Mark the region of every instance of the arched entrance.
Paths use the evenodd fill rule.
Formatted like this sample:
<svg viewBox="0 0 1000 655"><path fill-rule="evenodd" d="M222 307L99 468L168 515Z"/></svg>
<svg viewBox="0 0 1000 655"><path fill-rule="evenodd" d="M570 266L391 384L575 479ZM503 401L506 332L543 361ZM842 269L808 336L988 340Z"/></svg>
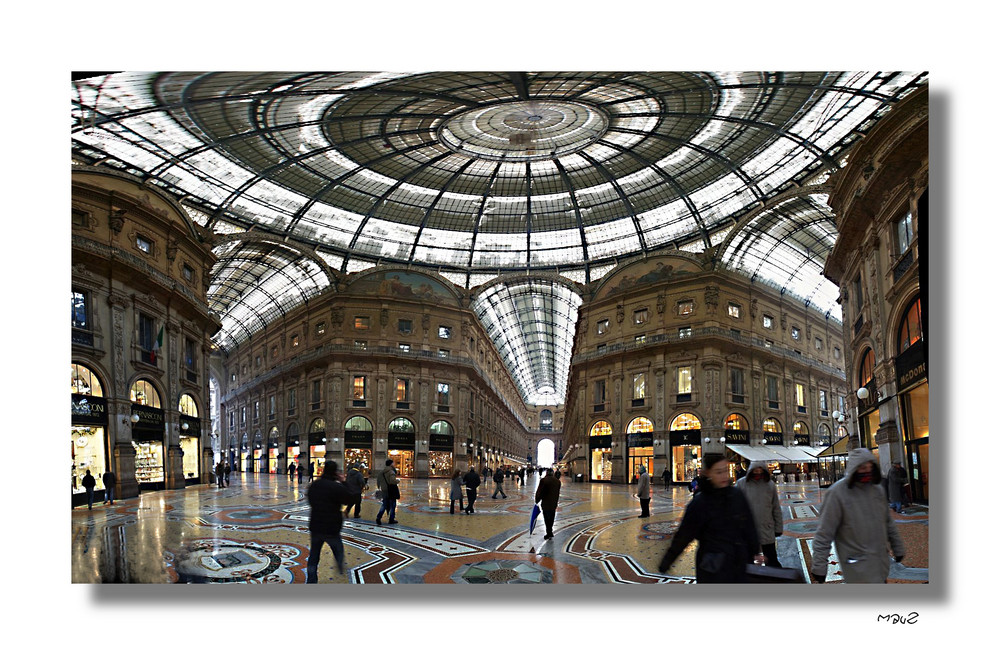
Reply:
<svg viewBox="0 0 1000 655"><path fill-rule="evenodd" d="M538 466L542 468L551 467L555 460L555 443L550 439L546 438L539 441L536 451L537 456Z"/></svg>

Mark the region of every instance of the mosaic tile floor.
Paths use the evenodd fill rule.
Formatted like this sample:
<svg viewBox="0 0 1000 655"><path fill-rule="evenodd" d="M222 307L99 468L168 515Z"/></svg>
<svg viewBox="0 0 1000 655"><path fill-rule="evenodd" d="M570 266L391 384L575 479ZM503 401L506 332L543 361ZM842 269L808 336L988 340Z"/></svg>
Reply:
<svg viewBox="0 0 1000 655"><path fill-rule="evenodd" d="M345 574L338 574L329 548L324 551L319 568L319 583L389 584L400 583L511 584L564 583L694 583L694 553L697 545L692 543L666 576L655 569L680 521L691 494L684 487L654 488L650 518L640 519L634 486L564 482L552 540L545 540L541 517L532 535L527 530L536 479L528 478L526 488L505 484L507 499L492 500L488 492L476 500L475 514L449 513L448 480L401 480L396 526L373 524L379 506L370 491L363 501L361 518L344 522ZM309 540L306 486L279 476L241 476L234 476L228 489L203 484L180 490L142 493L141 497L72 510L72 582L289 584L304 583ZM809 560L822 492L815 484L783 484L779 486L786 528L776 547L783 566L803 568ZM892 564L890 583L916 583L928 581L928 508L914 506L895 516L909 553L903 564ZM842 582L834 552L828 582Z"/></svg>

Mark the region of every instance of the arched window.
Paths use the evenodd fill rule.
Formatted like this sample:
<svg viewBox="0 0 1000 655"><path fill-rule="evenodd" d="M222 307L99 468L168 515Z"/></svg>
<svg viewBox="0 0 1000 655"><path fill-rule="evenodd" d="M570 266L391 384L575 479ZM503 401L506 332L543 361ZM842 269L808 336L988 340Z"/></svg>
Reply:
<svg viewBox="0 0 1000 655"><path fill-rule="evenodd" d="M807 425L803 422L800 421L795 423L793 427L793 431L795 435L808 435L809 431Z"/></svg>
<svg viewBox="0 0 1000 655"><path fill-rule="evenodd" d="M276 427L272 427L269 433L268 439L272 442L276 442L280 435L279 431Z"/></svg>
<svg viewBox="0 0 1000 655"><path fill-rule="evenodd" d="M590 431L590 436L604 436L612 434L612 428L609 422L603 421L597 421Z"/></svg>
<svg viewBox="0 0 1000 655"><path fill-rule="evenodd" d="M670 431L691 430L701 430L701 422L695 415L688 413L684 413L679 415L672 421Z"/></svg>
<svg viewBox="0 0 1000 655"><path fill-rule="evenodd" d="M902 320L900 325L897 346L897 353L901 353L922 339L922 326L921 305L919 296L909 307L905 316Z"/></svg>
<svg viewBox="0 0 1000 655"><path fill-rule="evenodd" d="M819 429L819 434L822 436L831 436L830 427L825 424L820 424Z"/></svg>
<svg viewBox="0 0 1000 655"><path fill-rule="evenodd" d="M349 418L345 425L345 431L366 432L372 432L372 425L369 420L362 416L357 416Z"/></svg>
<svg viewBox="0 0 1000 655"><path fill-rule="evenodd" d="M437 421L430 426L430 434L435 434L439 435L452 436L454 433L452 426L446 421Z"/></svg>
<svg viewBox="0 0 1000 655"><path fill-rule="evenodd" d="M629 423L626 429L626 433L629 434L645 432L651 432L654 430L653 423L648 419L644 417L637 417Z"/></svg>
<svg viewBox="0 0 1000 655"><path fill-rule="evenodd" d="M551 410L545 409L540 412L540 429L546 431L552 430L552 426L553 418Z"/></svg>
<svg viewBox="0 0 1000 655"><path fill-rule="evenodd" d="M103 397L103 393L102 386L97 376L88 368L82 365L76 364L72 364L72 393L87 395L98 397Z"/></svg>
<svg viewBox="0 0 1000 655"><path fill-rule="evenodd" d="M130 397L132 402L138 404L157 408L161 407L158 394L152 384L148 381L143 379L138 379L132 386L130 392Z"/></svg>
<svg viewBox="0 0 1000 655"><path fill-rule="evenodd" d="M725 429L730 430L735 430L744 431L749 430L749 424L746 418L736 412L727 416L725 423Z"/></svg>
<svg viewBox="0 0 1000 655"><path fill-rule="evenodd" d="M181 414L198 418L198 407L193 397L188 394L183 394L180 398L178 408Z"/></svg>
<svg viewBox="0 0 1000 655"><path fill-rule="evenodd" d="M310 433L317 433L325 431L325 420L322 418L316 418L311 424L309 430Z"/></svg>
<svg viewBox="0 0 1000 655"><path fill-rule="evenodd" d="M782 429L780 424L777 419L773 418L764 419L762 426L763 432L768 433L781 433Z"/></svg>
<svg viewBox="0 0 1000 655"><path fill-rule="evenodd" d="M286 437L290 439L297 437L299 435L299 431L296 423L292 422L288 427L286 431Z"/></svg>
<svg viewBox="0 0 1000 655"><path fill-rule="evenodd" d="M409 420L403 417L397 417L390 422L388 428L389 432L406 433L414 433L415 431L414 424Z"/></svg>
<svg viewBox="0 0 1000 655"><path fill-rule="evenodd" d="M865 352L862 358L862 362L859 371L859 383L862 387L867 385L872 380L874 371L875 361L874 353L869 347Z"/></svg>

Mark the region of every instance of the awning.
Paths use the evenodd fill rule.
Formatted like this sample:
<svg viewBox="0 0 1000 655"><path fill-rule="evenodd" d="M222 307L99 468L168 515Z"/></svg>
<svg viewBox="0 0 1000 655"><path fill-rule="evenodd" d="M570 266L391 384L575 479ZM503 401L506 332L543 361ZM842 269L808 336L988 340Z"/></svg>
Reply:
<svg viewBox="0 0 1000 655"><path fill-rule="evenodd" d="M789 446L769 445L764 448L774 451L788 461L795 463L812 462L815 460L815 456L807 452L800 447L794 446Z"/></svg>
<svg viewBox="0 0 1000 655"><path fill-rule="evenodd" d="M848 444L849 436L845 436L830 446L821 451L817 456L820 457L831 457L835 455L846 455L848 452Z"/></svg>
<svg viewBox="0 0 1000 655"><path fill-rule="evenodd" d="M775 452L767 448L754 446L726 444L726 447L741 456L751 461L775 461L782 462L787 461L787 458L779 455Z"/></svg>
<svg viewBox="0 0 1000 655"><path fill-rule="evenodd" d="M824 450L825 446L809 446L801 445L803 446L798 446L799 448L815 458Z"/></svg>

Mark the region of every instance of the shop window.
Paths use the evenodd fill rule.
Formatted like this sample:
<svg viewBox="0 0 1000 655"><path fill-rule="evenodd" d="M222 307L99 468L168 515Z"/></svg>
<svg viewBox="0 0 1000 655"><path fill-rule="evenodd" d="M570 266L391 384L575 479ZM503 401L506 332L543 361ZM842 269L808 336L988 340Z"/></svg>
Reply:
<svg viewBox="0 0 1000 655"><path fill-rule="evenodd" d="M612 428L609 422L603 421L597 421L589 432L590 436L607 436L612 434Z"/></svg>
<svg viewBox="0 0 1000 655"><path fill-rule="evenodd" d="M414 433L415 431L414 424L406 418L402 417L397 417L390 422L388 428L388 432L407 433Z"/></svg>
<svg viewBox="0 0 1000 655"><path fill-rule="evenodd" d="M678 338L690 338L692 335L692 328L689 326L686 326L678 328Z"/></svg>
<svg viewBox="0 0 1000 655"><path fill-rule="evenodd" d="M897 352L901 353L922 339L922 326L921 303L918 297L909 307L905 316L901 323L897 345Z"/></svg>
<svg viewBox="0 0 1000 655"><path fill-rule="evenodd" d="M728 316L735 319L739 319L741 315L741 306L738 304L729 302L728 307Z"/></svg>
<svg viewBox="0 0 1000 655"><path fill-rule="evenodd" d="M153 241L141 235L136 235L136 245L137 249L149 255L152 251L153 245Z"/></svg>
<svg viewBox="0 0 1000 655"><path fill-rule="evenodd" d="M806 394L805 389L805 385L797 382L795 386L796 402L796 411L800 413L806 413L806 402L805 398Z"/></svg>
<svg viewBox="0 0 1000 655"><path fill-rule="evenodd" d="M98 397L103 397L103 393L102 386L97 376L87 367L77 364L72 364L72 393L87 395Z"/></svg>
<svg viewBox="0 0 1000 655"><path fill-rule="evenodd" d="M694 302L691 300L684 300L678 302L677 309L679 315L684 316L693 314L694 310Z"/></svg>
<svg viewBox="0 0 1000 655"><path fill-rule="evenodd" d="M763 433L780 434L781 432L781 428L780 424L776 419L772 418L768 418L763 421L762 426Z"/></svg>
<svg viewBox="0 0 1000 655"><path fill-rule="evenodd" d="M764 314L762 318L763 327L767 329L773 329L774 325L774 319L771 315Z"/></svg>
<svg viewBox="0 0 1000 655"><path fill-rule="evenodd" d="M608 332L609 326L609 319L603 319L598 321L596 326L597 334L602 335Z"/></svg>
<svg viewBox="0 0 1000 655"><path fill-rule="evenodd" d="M734 413L727 416L725 423L725 430L748 431L749 429L749 424L745 418L740 414Z"/></svg>
<svg viewBox="0 0 1000 655"><path fill-rule="evenodd" d="M633 316L633 323L637 325L647 322L648 318L648 308L643 308L634 311Z"/></svg>
<svg viewBox="0 0 1000 655"><path fill-rule="evenodd" d="M863 356L861 365L859 369L859 376L858 380L861 387L866 386L873 378L875 362L874 352L869 348L867 348Z"/></svg>
<svg viewBox="0 0 1000 655"><path fill-rule="evenodd" d="M439 326L438 331L438 338L443 339L450 339L452 334L452 328L448 326Z"/></svg>
<svg viewBox="0 0 1000 655"><path fill-rule="evenodd" d="M655 430L652 422L648 418L639 416L631 421L626 428L626 433L630 434L652 432Z"/></svg>
<svg viewBox="0 0 1000 655"><path fill-rule="evenodd" d="M398 332L404 334L408 334L412 333L412 320L408 319L398 319Z"/></svg>
<svg viewBox="0 0 1000 655"><path fill-rule="evenodd" d="M682 413L671 422L670 431L693 430L700 430L702 426L699 419L694 414L688 413Z"/></svg>
<svg viewBox="0 0 1000 655"><path fill-rule="evenodd" d="M677 402L689 402L692 397L692 367L681 367L677 369Z"/></svg>
<svg viewBox="0 0 1000 655"><path fill-rule="evenodd" d="M904 216L895 222L896 252L898 256L906 252L913 240L913 233L912 214L908 211Z"/></svg>
<svg viewBox="0 0 1000 655"><path fill-rule="evenodd" d="M768 409L779 409L779 404L778 381L777 377L768 375L766 378L766 395Z"/></svg>
<svg viewBox="0 0 1000 655"><path fill-rule="evenodd" d="M454 432L452 426L446 421L435 421L430 427L430 434L438 435L453 436Z"/></svg>
<svg viewBox="0 0 1000 655"><path fill-rule="evenodd" d="M645 404L646 390L646 377L645 373L633 374L632 387L632 407L641 406Z"/></svg>
<svg viewBox="0 0 1000 655"><path fill-rule="evenodd" d="M735 403L745 403L744 373L744 369L740 368L731 368L730 371L731 393L731 401Z"/></svg>
<svg viewBox="0 0 1000 655"><path fill-rule="evenodd" d="M366 330L370 329L370 317L366 316L356 316L354 320L354 328L357 330Z"/></svg>
<svg viewBox="0 0 1000 655"><path fill-rule="evenodd" d="M157 408L161 408L159 396L152 384L146 380L140 379L133 384L130 390L130 398L131 402L138 404Z"/></svg>
<svg viewBox="0 0 1000 655"><path fill-rule="evenodd" d="M446 383L437 383L437 411L442 412L448 412L450 405L450 385Z"/></svg>

